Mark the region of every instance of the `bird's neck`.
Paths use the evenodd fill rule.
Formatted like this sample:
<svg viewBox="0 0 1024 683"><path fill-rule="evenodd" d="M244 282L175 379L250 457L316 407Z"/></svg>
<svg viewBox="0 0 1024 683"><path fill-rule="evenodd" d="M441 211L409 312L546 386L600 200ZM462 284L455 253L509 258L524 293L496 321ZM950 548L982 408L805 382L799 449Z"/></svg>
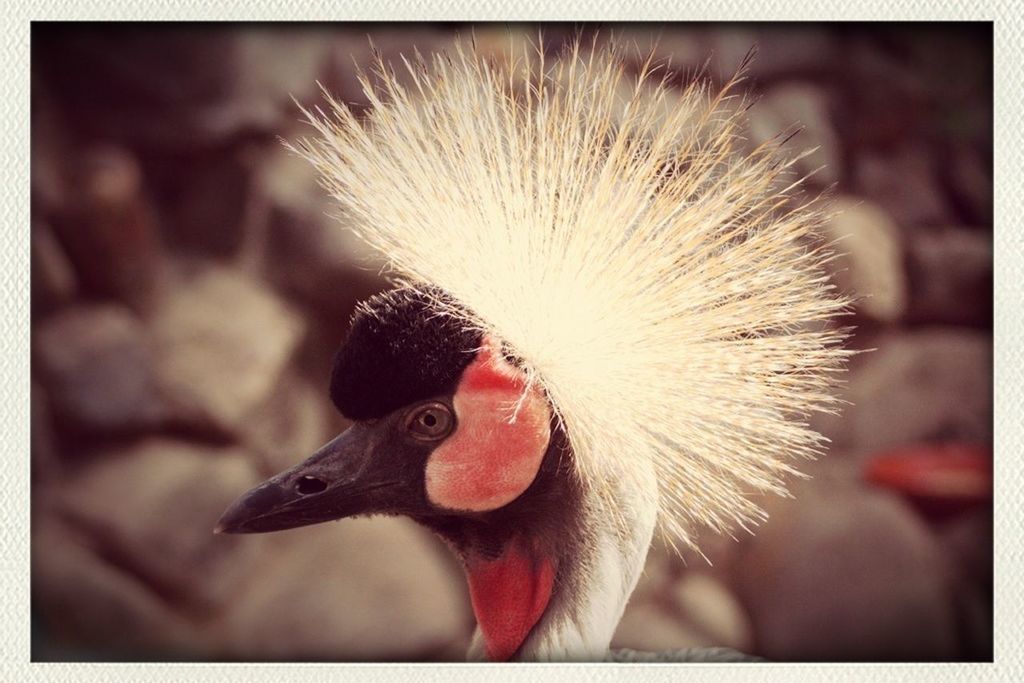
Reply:
<svg viewBox="0 0 1024 683"><path fill-rule="evenodd" d="M468 656L469 660L510 661L590 661L603 659L628 599L642 571L654 527L656 509L641 502L651 496L638 496L636 491L614 491L619 516L628 523L614 527L593 497L579 486L564 459L552 458L555 464L543 469L534 487L498 515L488 515L472 521L464 518L421 520L447 541L464 563L471 600L478 625Z"/></svg>
<svg viewBox="0 0 1024 683"><path fill-rule="evenodd" d="M546 605L509 659L519 661L599 661L604 659L617 626L643 569L654 526L654 511L639 511L627 533L613 530L594 505L582 513L579 536L565 541L563 551L550 558L534 557L529 566L534 568L534 578L528 581L510 581L506 586L506 600L511 602L513 593L518 593L519 605L537 604L538 597L543 595L550 566L555 571ZM469 652L469 659L494 659L487 620L509 623L502 619L502 605L478 600L473 589L476 580L471 569L466 569L479 625ZM509 643L503 653L511 649Z"/></svg>

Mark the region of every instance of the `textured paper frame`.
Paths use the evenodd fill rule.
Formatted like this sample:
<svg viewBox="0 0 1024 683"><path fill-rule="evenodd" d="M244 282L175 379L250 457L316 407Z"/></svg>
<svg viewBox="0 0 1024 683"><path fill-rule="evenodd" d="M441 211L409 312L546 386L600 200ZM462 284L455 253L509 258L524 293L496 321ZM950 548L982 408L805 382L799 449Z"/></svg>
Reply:
<svg viewBox="0 0 1024 683"><path fill-rule="evenodd" d="M818 0L787 4L778 0L730 0L726 2L517 0L513 2L354 0L335 3L324 0L232 0L224 3L96 0L80 2L8 0L4 12L2 134L4 192L0 230L0 279L4 317L0 321L0 516L0 581L3 587L0 677L2 681L304 681L478 681L484 683L551 678L568 681L788 681L794 680L963 682L1024 680L1024 660L1020 643L1024 556L1021 494L1024 489L1024 355L1021 344L1024 326L1019 316L1024 298L1024 231L1019 200L1024 195L1022 65L1020 50L1024 23L1009 0L991 2L938 0L897 3L872 0ZM700 21L969 20L994 22L995 91L994 180L994 372L995 548L994 663L932 664L444 664L321 664L31 663L30 658L30 324L29 315L30 175L29 171L30 33L32 20L168 20L397 20L509 20Z"/></svg>

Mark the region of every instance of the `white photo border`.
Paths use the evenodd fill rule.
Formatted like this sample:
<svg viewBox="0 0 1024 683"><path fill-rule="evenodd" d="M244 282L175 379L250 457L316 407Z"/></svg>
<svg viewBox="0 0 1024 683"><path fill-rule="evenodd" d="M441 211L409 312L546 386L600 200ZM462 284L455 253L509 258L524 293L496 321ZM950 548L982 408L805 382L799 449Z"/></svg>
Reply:
<svg viewBox="0 0 1024 683"><path fill-rule="evenodd" d="M79 2L8 0L4 11L2 60L3 184L0 265L3 316L0 320L0 431L3 465L0 469L0 580L3 590L0 648L0 681L274 681L469 681L491 683L549 677L565 681L761 681L821 680L870 682L891 680L949 682L1017 680L1024 678L1020 639L1024 566L1022 497L1024 450L1024 353L1021 348L1024 326L1020 316L1024 294L1024 233L1020 200L1024 195L1022 152L1022 20L1010 1L913 0L901 3L853 0L786 3L779 0L719 0L714 2L519 0L512 2L457 0L407 3L380 0L314 1L229 0L225 2L88 0ZM951 664L503 664L357 664L33 663L30 659L30 318L29 314L30 176L30 40L32 20L126 20L395 21L477 20L482 21L740 21L933 20L994 22L995 95L994 242L995 567L994 662Z"/></svg>

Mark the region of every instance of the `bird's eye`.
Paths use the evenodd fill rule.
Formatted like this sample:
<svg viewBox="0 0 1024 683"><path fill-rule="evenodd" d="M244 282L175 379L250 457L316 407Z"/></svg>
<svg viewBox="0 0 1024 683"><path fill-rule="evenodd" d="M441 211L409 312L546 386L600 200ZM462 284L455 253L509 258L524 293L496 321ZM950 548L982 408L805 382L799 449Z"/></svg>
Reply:
<svg viewBox="0 0 1024 683"><path fill-rule="evenodd" d="M436 440L446 437L451 432L454 425L454 418L449 408L442 403L432 403L422 406L410 413L406 421L406 427L410 435L417 439L429 441Z"/></svg>

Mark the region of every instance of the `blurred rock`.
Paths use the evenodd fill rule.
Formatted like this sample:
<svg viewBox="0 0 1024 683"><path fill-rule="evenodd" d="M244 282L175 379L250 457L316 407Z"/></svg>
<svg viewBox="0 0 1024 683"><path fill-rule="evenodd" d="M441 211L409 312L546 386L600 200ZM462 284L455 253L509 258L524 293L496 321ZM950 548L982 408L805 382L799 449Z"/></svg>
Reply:
<svg viewBox="0 0 1024 683"><path fill-rule="evenodd" d="M176 158L160 158L158 163L164 167L156 173L165 194L165 203L172 207L165 232L167 242L183 252L224 258L234 256L242 245L250 228L248 211L252 201L253 168L258 157L254 147L231 151L222 149Z"/></svg>
<svg viewBox="0 0 1024 683"><path fill-rule="evenodd" d="M911 285L908 320L916 323L966 325L991 328L993 320L993 246L991 232L946 228L938 230L918 230L908 244L907 270Z"/></svg>
<svg viewBox="0 0 1024 683"><path fill-rule="evenodd" d="M841 87L837 91L840 95L835 108L835 124L847 149L856 156L871 150L894 150L911 139L917 138L925 128L930 104L926 86L915 67L880 44L879 33L845 32L833 46L843 58L838 70ZM919 28L907 33L921 32Z"/></svg>
<svg viewBox="0 0 1024 683"><path fill-rule="evenodd" d="M34 223L50 219L57 212L61 210L67 189L66 164L72 157L63 114L49 85L39 74L37 70L33 70L31 78L31 131L30 142L31 160L30 169L32 213Z"/></svg>
<svg viewBox="0 0 1024 683"><path fill-rule="evenodd" d="M318 392L309 381L292 371L285 371L277 386L262 405L257 406L253 413L241 421L243 440L246 445L259 455L261 472L268 476L289 468L310 456L333 435L328 433L327 411L330 405L329 398L325 393Z"/></svg>
<svg viewBox="0 0 1024 683"><path fill-rule="evenodd" d="M53 226L65 246L84 289L97 296L116 299L141 312L148 310L154 299L159 284L161 261L160 246L151 209L143 196L141 172L136 160L126 149L112 146L94 146L82 152L77 158L64 212L54 218Z"/></svg>
<svg viewBox="0 0 1024 683"><path fill-rule="evenodd" d="M994 581L993 544L993 511L989 509L981 509L961 516L942 527L939 531L939 536L944 548L955 562L960 576L963 581L977 587L981 592L991 595Z"/></svg>
<svg viewBox="0 0 1024 683"><path fill-rule="evenodd" d="M908 228L923 225L936 225L949 224L953 218L953 214L937 180L935 161L926 147L911 142L882 152L866 153L858 157L854 170L857 187L870 199L882 206L902 228Z"/></svg>
<svg viewBox="0 0 1024 683"><path fill-rule="evenodd" d="M972 587L966 587L956 595L956 603L958 614L959 630L962 635L962 659L971 661L993 662L994 642L993 602L991 594L985 594Z"/></svg>
<svg viewBox="0 0 1024 683"><path fill-rule="evenodd" d="M830 124L829 105L825 92L818 87L799 83L778 85L768 91L749 111L749 127L750 147L755 147L791 130L800 129L799 133L790 139L782 148L782 154L787 158L795 158L813 149L811 153L801 158L791 169L800 177L810 175L808 182L818 185L831 185L839 179L842 168L839 142Z"/></svg>
<svg viewBox="0 0 1024 683"><path fill-rule="evenodd" d="M33 43L35 63L59 95L64 108L76 112L72 123L82 137L111 140L146 149L185 150L211 145L231 136L271 129L279 110L273 105L274 97L286 97L286 92L263 93L261 98L250 97L242 86L251 77L243 75L246 52L243 36L256 30L251 28L228 33L212 26L179 27L173 30L153 25L96 24L88 26L51 26L41 31ZM288 50L275 55L277 62L290 62Z"/></svg>
<svg viewBox="0 0 1024 683"><path fill-rule="evenodd" d="M844 405L841 416L815 415L811 424L832 440L834 449L849 449L854 457L870 455L880 449L922 441L945 440L990 443L992 436L992 337L979 332L940 328L915 332L881 335L876 341L877 349L857 358L846 385L838 394L851 405Z"/></svg>
<svg viewBox="0 0 1024 683"><path fill-rule="evenodd" d="M176 119L165 124L196 128L193 139L172 143L172 139L145 146L142 156L147 175L166 210L164 237L168 244L184 252L221 257L234 257L248 238L254 210L253 173L266 149L279 146L272 136L299 116L291 97L309 100L317 91L317 81L328 59L331 32L326 29L292 28L249 26L219 37L224 53L217 68L226 72L214 77L208 93L181 104L186 111L176 111ZM164 40L150 51L167 50L169 55L188 48L188 32L178 35L180 46ZM190 67L184 66L181 74L165 69L167 79L184 78ZM192 34L190 40L207 47L208 34Z"/></svg>
<svg viewBox="0 0 1024 683"><path fill-rule="evenodd" d="M753 645L752 628L746 613L733 595L723 583L702 573L691 572L675 584L671 592L673 606L678 614L684 615L687 621L708 638L713 645L728 647L742 651L750 651Z"/></svg>
<svg viewBox="0 0 1024 683"><path fill-rule="evenodd" d="M33 381L30 389L31 449L31 479L33 485L42 485L57 478L62 469L55 437L51 412L45 390L39 382Z"/></svg>
<svg viewBox="0 0 1024 683"><path fill-rule="evenodd" d="M881 208L874 204L842 196L831 203L832 216L823 227L823 236L840 256L829 264L833 279L843 293L856 297L856 311L879 322L895 322L903 317L907 304L907 284L904 272L903 246L899 228Z"/></svg>
<svg viewBox="0 0 1024 683"><path fill-rule="evenodd" d="M69 304L77 294L78 282L72 266L63 248L57 240L49 226L43 223L36 222L32 224L31 241L31 299L32 313L34 318Z"/></svg>
<svg viewBox="0 0 1024 683"><path fill-rule="evenodd" d="M774 515L753 540L735 577L736 590L751 617L758 654L775 661L925 661L957 658L957 646L948 561L924 524L903 504L890 495L849 487L823 487L810 484L801 487L794 500L773 506Z"/></svg>
<svg viewBox="0 0 1024 683"><path fill-rule="evenodd" d="M939 530L940 542L956 566L956 603L959 631L963 639L964 658L976 661L991 661L993 654L994 572L993 553L993 510L989 508L975 511L950 522Z"/></svg>
<svg viewBox="0 0 1024 683"><path fill-rule="evenodd" d="M667 547L658 543L656 534L654 543L648 552L643 570L631 598L633 601L659 600L670 591L676 574L671 550Z"/></svg>
<svg viewBox="0 0 1024 683"><path fill-rule="evenodd" d="M94 463L67 481L56 498L62 515L84 535L97 553L108 563L137 579L175 608L202 612L217 607L232 597L239 581L249 572L255 546L235 536L215 536L211 531L222 513L234 499L257 483L258 478L244 451L199 446L191 443L152 437L135 444L106 451Z"/></svg>
<svg viewBox="0 0 1024 683"><path fill-rule="evenodd" d="M330 198L326 190L319 185L317 173L312 164L282 145L269 151L262 161L258 170L257 183L262 193L266 195L272 205L282 210L301 214L318 215L336 207L336 202ZM292 128L283 137L288 143L295 144L312 133L308 128Z"/></svg>
<svg viewBox="0 0 1024 683"><path fill-rule="evenodd" d="M173 392L178 402L190 406L226 429L237 431L241 421L270 395L302 335L303 323L297 314L262 283L236 270L204 265L183 279L168 295L155 312L151 321L157 349L157 367L162 384Z"/></svg>
<svg viewBox="0 0 1024 683"><path fill-rule="evenodd" d="M982 153L967 144L957 144L944 151L939 168L947 192L964 220L974 224L991 225L993 218L993 207L994 203L991 159L985 160Z"/></svg>
<svg viewBox="0 0 1024 683"><path fill-rule="evenodd" d="M338 204L320 184L317 173L312 164L281 145L271 151L260 166L257 182L268 203L282 215L275 217L275 226L278 233L274 247L289 247L296 251L304 250L311 257L321 250L327 253L318 259L327 267L377 271L386 263L380 254L355 236L339 215L341 210ZM286 136L289 142L296 143L305 135L297 129Z"/></svg>
<svg viewBox="0 0 1024 683"><path fill-rule="evenodd" d="M194 655L201 646L193 637L188 623L137 577L125 572L93 545L92 541L50 515L33 519L32 536L32 606L43 618L48 642L38 644L44 653L41 660L64 659L60 652L67 647L88 647L92 657L135 659L154 657L163 659L186 653Z"/></svg>
<svg viewBox="0 0 1024 683"><path fill-rule="evenodd" d="M58 418L69 422L71 427L93 433L127 433L159 427L166 416L166 407L161 397L155 373L153 352L145 330L137 318L125 308L113 305L94 305L70 308L48 318L36 326L33 345L34 357L40 378L48 389L51 407Z"/></svg>
<svg viewBox="0 0 1024 683"><path fill-rule="evenodd" d="M693 647L706 647L715 645L708 636L699 632L682 620L648 602L630 602L627 607L611 641L611 649L627 648L643 651L658 651L683 649Z"/></svg>
<svg viewBox="0 0 1024 683"><path fill-rule="evenodd" d="M275 129L288 122L286 118L298 112L292 100L307 101L316 95L330 60L332 47L337 41L339 30L334 26L321 26L251 25L235 33L236 45L237 72L232 81L233 95L207 114L204 122L213 130L220 129L225 138L236 125L235 121L243 121L255 111L266 112L265 116Z"/></svg>
<svg viewBox="0 0 1024 683"><path fill-rule="evenodd" d="M336 217L341 209L318 184L316 174L311 164L282 148L271 154L260 169L259 186L271 211L269 221L265 268L269 278L287 293L342 321L346 321L356 302L381 289L384 281L378 274L384 266L384 259L354 235L351 229ZM296 142L300 136L297 131L290 139Z"/></svg>
<svg viewBox="0 0 1024 683"><path fill-rule="evenodd" d="M267 536L266 548L252 565L254 572L241 595L234 599L224 617L213 629L225 641L229 657L258 660L404 661L431 658L437 651L450 651L453 642L464 652L473 623L463 580L446 561L428 534L407 519L350 520Z"/></svg>
<svg viewBox="0 0 1024 683"><path fill-rule="evenodd" d="M812 24L787 24L761 28L754 25L721 27L702 31L708 38L704 59L710 54L722 73L730 75L751 49L756 47L756 55L749 68L750 77L756 84L786 78L817 78L827 75L835 66L839 55L836 42L828 32Z"/></svg>

